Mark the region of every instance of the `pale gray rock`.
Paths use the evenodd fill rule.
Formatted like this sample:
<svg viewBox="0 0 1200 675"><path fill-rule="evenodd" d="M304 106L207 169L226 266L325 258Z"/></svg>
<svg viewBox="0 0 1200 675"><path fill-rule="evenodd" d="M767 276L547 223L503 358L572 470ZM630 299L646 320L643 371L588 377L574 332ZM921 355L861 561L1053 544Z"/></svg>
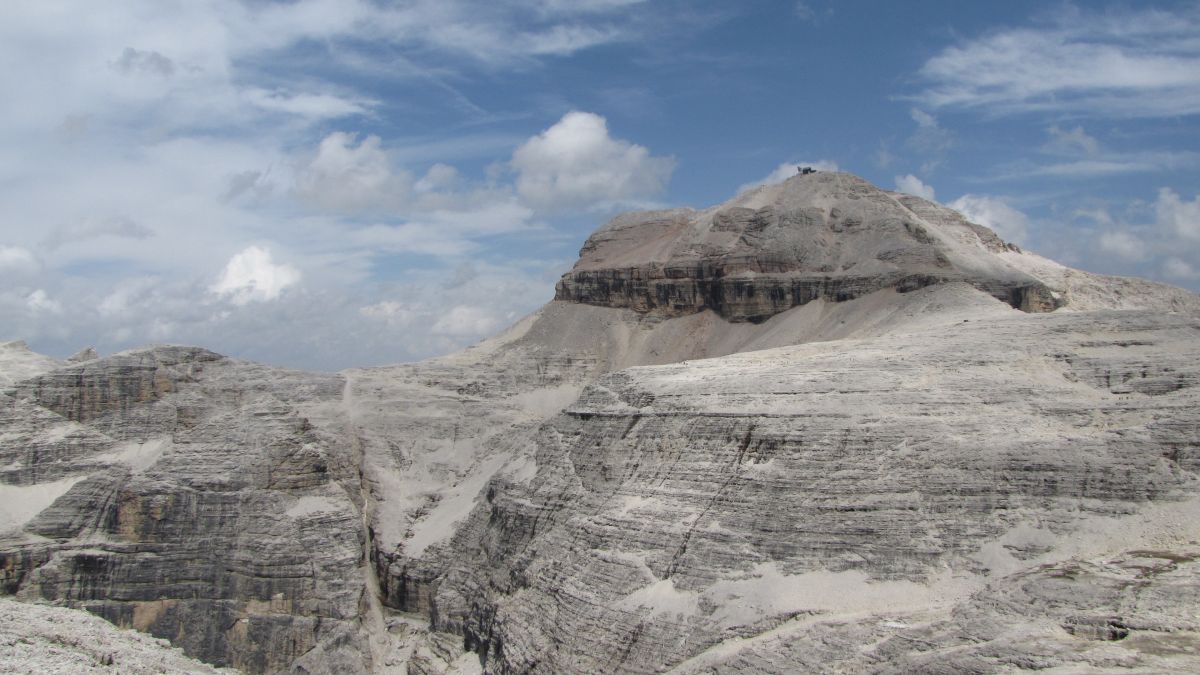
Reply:
<svg viewBox="0 0 1200 675"><path fill-rule="evenodd" d="M4 509L8 531L0 536L0 584L17 598L54 600L87 609L115 623L168 638L202 661L254 671L273 671L305 664L312 671L362 672L370 662L358 630L360 603L364 590L361 497L354 449L340 421L327 427L329 402L340 403L344 378L284 371L236 361L196 348L158 347L70 365L19 382L0 398L6 441L0 446L1 488L12 503L37 503L42 509Z"/></svg>
<svg viewBox="0 0 1200 675"><path fill-rule="evenodd" d="M1200 415L1200 318L1145 312L1028 314L1005 309L1002 314L893 332L873 339L808 344L680 364L626 369L601 379L538 434L537 474L525 482L495 482L472 518L457 534L447 573L433 584L435 626L463 633L499 672L655 671L675 666L723 642L760 635L798 616L909 612L935 604L939 597L964 597L992 577L1121 542L1096 541L1095 524L1138 512L1147 505L1196 500ZM1199 538L1196 521L1185 519L1165 550ZM1119 613L1108 597L1096 596L1096 613Z"/></svg>
<svg viewBox="0 0 1200 675"><path fill-rule="evenodd" d="M57 601L170 640L195 658L252 672L853 672L1137 669L1160 672L1200 670L1194 624L1200 488L1200 297L1159 284L1082 273L1022 251L939 204L878 189L850 175L818 173L748 192L717 208L622 215L593 236L554 300L498 337L459 353L425 362L324 375L274 369L187 347L157 347L66 364L17 346L0 347L0 590L19 599Z"/></svg>
<svg viewBox="0 0 1200 675"><path fill-rule="evenodd" d="M66 359L70 363L79 363L92 360L99 358L97 351L93 347L89 346L78 351Z"/></svg>
<svg viewBox="0 0 1200 675"><path fill-rule="evenodd" d="M237 672L229 669L216 669L186 656L166 640L151 637L132 630L122 630L88 613L76 610L0 599L0 673L36 673L44 675L77 675L121 672L133 675L216 675L220 673L233 675Z"/></svg>
<svg viewBox="0 0 1200 675"><path fill-rule="evenodd" d="M793 307L819 298L843 302L887 287L905 291L942 283L965 282L1025 311L1051 311L1063 303L1039 278L1005 262L995 254L1015 250L989 230L933 203L886 192L851 174L818 172L751 190L722 205L700 212L683 209L634 213L618 217L592 235L584 245L578 263L557 285L556 299L677 316L709 309L732 321L761 321Z"/></svg>
<svg viewBox="0 0 1200 675"><path fill-rule="evenodd" d="M59 366L60 362L55 359L33 352L24 341L0 342L0 387L9 385L14 382L46 372Z"/></svg>

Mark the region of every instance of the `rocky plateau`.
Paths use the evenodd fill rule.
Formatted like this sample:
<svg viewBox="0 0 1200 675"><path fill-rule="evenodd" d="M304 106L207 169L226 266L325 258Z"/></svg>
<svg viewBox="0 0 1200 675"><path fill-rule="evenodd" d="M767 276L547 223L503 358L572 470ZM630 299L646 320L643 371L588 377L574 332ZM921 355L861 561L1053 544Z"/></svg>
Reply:
<svg viewBox="0 0 1200 675"><path fill-rule="evenodd" d="M591 236L549 303L502 334L459 353L418 363L323 374L267 367L193 347L155 346L102 357L86 350L64 362L33 353L22 343L0 343L0 593L12 597L0 606L0 670L46 652L43 613L81 610L169 642L193 659L244 672L342 673L1111 672L1197 672L1200 655L1200 296L1161 284L1074 271L1012 245L943 205L881 190L850 174L818 172L751 190L717 207L622 214ZM98 630L87 616L71 618L80 632Z"/></svg>

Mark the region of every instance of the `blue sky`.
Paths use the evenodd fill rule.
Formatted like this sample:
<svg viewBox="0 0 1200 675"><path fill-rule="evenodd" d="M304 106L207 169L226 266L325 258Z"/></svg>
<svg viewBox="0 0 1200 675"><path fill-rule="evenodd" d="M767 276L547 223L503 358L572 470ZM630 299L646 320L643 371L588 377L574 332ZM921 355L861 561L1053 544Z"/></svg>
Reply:
<svg viewBox="0 0 1200 675"><path fill-rule="evenodd" d="M547 301L588 233L620 210L677 205L703 207L726 200L745 186L780 178L799 162L840 169L953 206L1027 248L1089 271L1142 276L1200 290L1200 4L1193 2L662 2L630 0L515 0L494 2L326 0L131 0L109 3L47 1L0 6L0 85L5 91L0 121L0 339L25 339L37 350L61 356L91 344L104 353L155 342L198 344L237 357L313 370L381 364L445 353L496 332Z"/></svg>

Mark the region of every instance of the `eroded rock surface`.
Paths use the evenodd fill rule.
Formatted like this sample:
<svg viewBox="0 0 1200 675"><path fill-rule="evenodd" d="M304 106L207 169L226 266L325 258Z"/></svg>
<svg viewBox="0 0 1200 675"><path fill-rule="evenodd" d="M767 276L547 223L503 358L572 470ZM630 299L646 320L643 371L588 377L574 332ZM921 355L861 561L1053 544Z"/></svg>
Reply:
<svg viewBox="0 0 1200 675"><path fill-rule="evenodd" d="M811 344L673 365L628 369L602 378L538 434L537 475L525 482L498 483L456 540L454 563L435 591L437 625L463 633L503 671L655 671L672 667L717 644L762 633L796 617L868 611L910 611L970 592L993 576L1064 556L1064 544L1077 535L1104 548L1090 524L1136 512L1146 504L1196 498L1200 427L1200 319L1143 312L1033 315L1013 312L863 340ZM1197 537L1195 522L1182 523L1175 545ZM1111 598L1097 596L1091 601L1112 608Z"/></svg>
<svg viewBox="0 0 1200 675"><path fill-rule="evenodd" d="M59 362L12 342L0 346L0 591L17 599L64 603L170 640L195 658L252 672L720 672L1095 669L1200 670L1194 613L1200 516L1200 297L1159 284L1083 273L1021 251L939 204L882 191L846 174L813 174L747 193L718 208L624 215L595 234L553 301L502 335L460 353L420 363L316 375L266 367L187 347L160 347Z"/></svg>
<svg viewBox="0 0 1200 675"><path fill-rule="evenodd" d="M887 287L905 291L948 282L966 282L1018 308L1036 313L1061 307L1062 300L1042 281L1003 261L995 254L1015 250L986 228L971 223L953 211L918 198L885 192L851 174L818 172L750 191L724 204L701 212L683 209L634 213L618 217L587 239L577 265L558 282L555 299L678 316L709 309L732 321L760 321L818 298L843 302Z"/></svg>
<svg viewBox="0 0 1200 675"><path fill-rule="evenodd" d="M119 629L99 618L80 611L0 599L0 670L9 673L30 673L62 675L100 674L118 672L133 675L215 675L219 673L235 675L236 671L213 668L186 656L164 639L150 637L136 631Z"/></svg>
<svg viewBox="0 0 1200 675"><path fill-rule="evenodd" d="M198 348L159 347L66 366L20 382L0 398L5 441L0 447L0 487L10 502L35 502L44 508L11 514L0 543L0 583L19 598L53 600L88 609L118 624L166 637L203 661L255 671L274 670L315 661L322 670L321 654L333 652L341 670L362 671L370 664L358 642L359 607L364 588L358 467L352 441L340 424L329 424L328 403L340 404L342 377L295 373L234 361Z"/></svg>

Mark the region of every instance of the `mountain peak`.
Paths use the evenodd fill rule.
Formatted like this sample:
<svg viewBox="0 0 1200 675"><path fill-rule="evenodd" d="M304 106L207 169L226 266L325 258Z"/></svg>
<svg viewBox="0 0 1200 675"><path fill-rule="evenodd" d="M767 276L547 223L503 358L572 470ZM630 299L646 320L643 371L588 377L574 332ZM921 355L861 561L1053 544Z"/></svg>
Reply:
<svg viewBox="0 0 1200 675"><path fill-rule="evenodd" d="M730 321L760 321L817 298L843 302L887 287L903 292L941 283L966 282L1021 310L1037 312L1054 310L1062 303L1044 283L997 255L1015 249L989 230L942 206L914 197L886 191L851 173L815 172L746 191L724 203L704 210L676 209L630 213L617 217L589 237L574 268L563 276L556 289L556 300L633 309L640 312L676 316L711 309Z"/></svg>

